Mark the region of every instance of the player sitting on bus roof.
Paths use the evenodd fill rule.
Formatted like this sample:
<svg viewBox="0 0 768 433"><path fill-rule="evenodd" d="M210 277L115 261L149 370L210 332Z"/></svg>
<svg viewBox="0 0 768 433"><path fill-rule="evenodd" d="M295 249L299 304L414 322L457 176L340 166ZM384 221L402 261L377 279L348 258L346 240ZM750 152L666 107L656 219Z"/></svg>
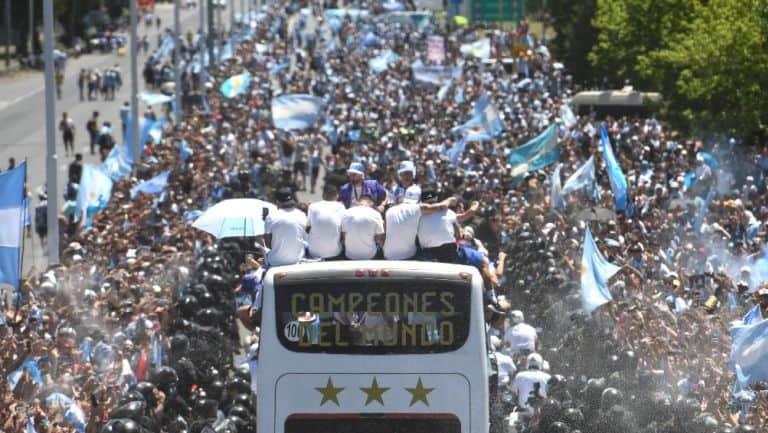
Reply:
<svg viewBox="0 0 768 433"><path fill-rule="evenodd" d="M342 253L341 230L341 224L342 216L345 210L344 205L338 201L338 191L335 185L330 184L326 184L323 190L323 200L309 205L308 210L309 225L307 229L309 231L308 240L308 253L312 258L327 259L331 259L339 257Z"/></svg>
<svg viewBox="0 0 768 433"><path fill-rule="evenodd" d="M372 259L379 254L379 250L384 241L384 224L380 213L373 208L374 200L370 194L364 193L358 198L356 205L344 210L341 222L341 236L344 242L346 258L354 260L363 260Z"/></svg>
<svg viewBox="0 0 768 433"><path fill-rule="evenodd" d="M270 248L266 261L269 266L279 266L299 263L305 257L305 245L307 236L306 229L308 222L304 212L296 208L296 202L293 191L290 187L283 187L278 189L275 195L278 207L277 212L270 213L267 217L265 223L265 234L263 239L266 246Z"/></svg>
<svg viewBox="0 0 768 433"><path fill-rule="evenodd" d="M389 207L385 213L386 233L383 249L384 257L388 260L407 260L413 258L417 253L416 237L417 237L420 219L425 215L440 211L444 211L455 205L457 200L454 196L437 203L424 203L412 202L407 199L403 202Z"/></svg>

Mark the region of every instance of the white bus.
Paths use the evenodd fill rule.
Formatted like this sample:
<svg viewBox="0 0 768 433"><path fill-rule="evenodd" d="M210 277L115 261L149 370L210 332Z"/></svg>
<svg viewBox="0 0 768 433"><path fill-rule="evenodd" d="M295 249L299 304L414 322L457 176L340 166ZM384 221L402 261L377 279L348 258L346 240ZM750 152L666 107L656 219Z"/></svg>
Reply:
<svg viewBox="0 0 768 433"><path fill-rule="evenodd" d="M271 268L264 279L262 318L258 374L258 432L265 433L488 433L488 376L481 276L476 269L468 266L412 261L332 261Z"/></svg>

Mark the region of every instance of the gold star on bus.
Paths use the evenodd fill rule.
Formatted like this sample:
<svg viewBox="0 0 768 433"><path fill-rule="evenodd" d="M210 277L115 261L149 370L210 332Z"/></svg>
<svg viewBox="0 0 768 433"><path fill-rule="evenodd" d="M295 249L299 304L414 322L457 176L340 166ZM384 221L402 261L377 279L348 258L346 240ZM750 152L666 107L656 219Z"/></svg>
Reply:
<svg viewBox="0 0 768 433"><path fill-rule="evenodd" d="M334 403L339 407L338 395L345 389L342 387L334 387L333 382L329 376L327 383L325 387L316 387L315 390L322 394L322 398L320 406L324 405L326 402L330 401Z"/></svg>
<svg viewBox="0 0 768 433"><path fill-rule="evenodd" d="M382 406L384 405L383 398L383 394L391 388L385 387L379 387L375 376L370 387L361 387L360 389L367 395L365 405L366 406L374 401L378 401Z"/></svg>
<svg viewBox="0 0 768 433"><path fill-rule="evenodd" d="M412 396L410 406L412 406L416 403L420 401L427 406L429 406L427 395L432 392L436 388L425 388L422 383L421 378L419 377L415 388L405 388Z"/></svg>

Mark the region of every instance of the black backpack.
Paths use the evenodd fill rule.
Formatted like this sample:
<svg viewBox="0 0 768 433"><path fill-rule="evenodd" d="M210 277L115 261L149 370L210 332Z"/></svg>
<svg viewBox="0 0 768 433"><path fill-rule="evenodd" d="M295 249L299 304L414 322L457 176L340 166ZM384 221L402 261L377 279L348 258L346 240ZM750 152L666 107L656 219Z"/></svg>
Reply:
<svg viewBox="0 0 768 433"><path fill-rule="evenodd" d="M47 202L43 202L35 208L34 217L35 228L37 232L47 232Z"/></svg>

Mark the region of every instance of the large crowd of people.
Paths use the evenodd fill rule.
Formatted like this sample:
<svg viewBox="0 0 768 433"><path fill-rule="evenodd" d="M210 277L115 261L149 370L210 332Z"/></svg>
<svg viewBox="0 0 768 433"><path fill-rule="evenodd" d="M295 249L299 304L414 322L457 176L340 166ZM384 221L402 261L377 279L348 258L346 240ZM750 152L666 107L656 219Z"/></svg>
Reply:
<svg viewBox="0 0 768 433"><path fill-rule="evenodd" d="M88 228L70 216L62 215L62 263L30 274L19 293L5 292L0 345L0 430L11 433L144 432L254 431L255 409L250 370L233 364L232 355L243 349L251 357L259 341L256 327L250 347L241 347L235 320L250 321L256 308L238 301L252 270L310 259L424 259L473 264L481 269L488 290L486 316L495 368L492 430L501 431L511 424L526 432L742 432L766 430L768 384L759 381L750 392L734 393L728 326L756 304L759 319L768 318L768 290L763 288L768 155L726 138L686 139L652 117L563 118L562 109L575 90L565 67L551 58L544 38L531 38L524 23L513 31L475 27L444 28L431 22L420 26L362 17L323 18L318 6L302 12L270 4L252 15L249 31L242 27L232 57L208 69L185 74L185 90L204 88L200 105L186 105L183 121L167 126L162 140L146 144L133 176L116 182L110 201ZM224 198L259 197L276 204L258 248L239 240L217 240L189 225L195 214ZM560 169L565 179L592 156L598 161L596 186L567 194L561 206L552 205L552 166L528 173L507 163L510 151L557 123ZM579 298L580 261L585 228L589 227L605 257L623 268L609 283L613 300L590 315L582 314ZM328 113L309 129L282 131L271 123L270 99L290 93L308 93L325 99ZM457 153L462 137L450 131L471 116L473 101L487 94L506 124L502 132L486 140L469 142ZM413 62L426 59L429 35L444 35L444 64L462 68L449 87L421 84L413 77ZM629 185L629 207L618 213L599 148L601 120L604 124ZM492 58L516 57L513 68L463 55L459 47L488 33ZM163 193L132 197L131 186L166 170L172 172ZM254 77L246 93L229 98L217 91L223 81L246 70ZM369 60L389 48L398 56L382 72L371 69ZM198 46L187 42L181 54L192 62ZM301 204L318 186L323 198ZM148 64L147 71L164 70L162 65ZM180 158L182 142L191 156Z"/></svg>

